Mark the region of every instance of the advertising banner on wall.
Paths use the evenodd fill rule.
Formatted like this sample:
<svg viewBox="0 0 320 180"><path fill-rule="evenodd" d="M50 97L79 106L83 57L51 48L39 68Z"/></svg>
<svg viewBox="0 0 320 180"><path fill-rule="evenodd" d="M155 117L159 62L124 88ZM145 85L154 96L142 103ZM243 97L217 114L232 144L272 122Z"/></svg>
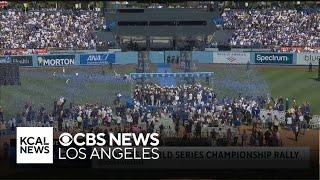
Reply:
<svg viewBox="0 0 320 180"><path fill-rule="evenodd" d="M20 66L33 66L32 57L33 56L11 56L11 62L14 63L19 63Z"/></svg>
<svg viewBox="0 0 320 180"><path fill-rule="evenodd" d="M38 66L66 66L75 65L75 55L47 55L45 56L38 56L37 59Z"/></svg>
<svg viewBox="0 0 320 180"><path fill-rule="evenodd" d="M291 53L255 53L254 56L254 63L259 64L293 64L293 54Z"/></svg>
<svg viewBox="0 0 320 180"><path fill-rule="evenodd" d="M10 56L0 56L0 63L9 63L10 61Z"/></svg>
<svg viewBox="0 0 320 180"><path fill-rule="evenodd" d="M48 52L48 50L44 48L39 48L41 49L34 49L32 50L33 54L40 54L41 55L49 53Z"/></svg>
<svg viewBox="0 0 320 180"><path fill-rule="evenodd" d="M313 65L317 65L319 63L320 57L320 53L298 53L297 56L297 64L300 65L309 65L310 63L310 61Z"/></svg>
<svg viewBox="0 0 320 180"><path fill-rule="evenodd" d="M0 8L6 7L8 5L8 1L0 1Z"/></svg>
<svg viewBox="0 0 320 180"><path fill-rule="evenodd" d="M227 63L240 64L246 64L249 60L250 62L250 53L236 52L214 52L213 57L213 63L224 63L229 64Z"/></svg>
<svg viewBox="0 0 320 180"><path fill-rule="evenodd" d="M316 47L300 46L294 46L292 47L280 47L280 51L283 52L300 52L298 53L303 52L316 52L318 51L319 53L320 47Z"/></svg>
<svg viewBox="0 0 320 180"><path fill-rule="evenodd" d="M111 53L95 54L86 54L80 55L80 64L83 65L95 65L104 64L115 63L115 53L111 52L113 53L109 52Z"/></svg>

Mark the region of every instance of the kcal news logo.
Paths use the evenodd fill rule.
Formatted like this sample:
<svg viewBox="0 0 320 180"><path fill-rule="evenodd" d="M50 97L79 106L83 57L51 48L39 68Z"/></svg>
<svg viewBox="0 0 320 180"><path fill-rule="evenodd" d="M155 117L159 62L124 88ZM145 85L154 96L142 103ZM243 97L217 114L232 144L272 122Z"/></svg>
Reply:
<svg viewBox="0 0 320 180"><path fill-rule="evenodd" d="M53 128L51 127L17 127L17 151L16 149L17 164L52 164L53 162Z"/></svg>
<svg viewBox="0 0 320 180"><path fill-rule="evenodd" d="M119 133L115 134L111 133L107 135L104 133L93 134L95 133L77 133L74 135L67 133L62 133L59 137L59 141L58 150L54 153L58 155L58 160L71 160L78 159L82 160L87 159L150 159L156 160L160 157L158 148L159 142L159 133L147 133L145 134L141 133L137 134L133 133ZM17 148L16 152L17 158L17 164L53 164L53 127L17 127Z"/></svg>

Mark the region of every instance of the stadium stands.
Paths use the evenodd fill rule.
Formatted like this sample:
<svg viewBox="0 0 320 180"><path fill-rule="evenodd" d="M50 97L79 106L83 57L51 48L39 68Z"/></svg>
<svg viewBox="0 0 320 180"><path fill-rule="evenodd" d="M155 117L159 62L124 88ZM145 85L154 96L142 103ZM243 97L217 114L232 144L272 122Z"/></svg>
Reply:
<svg viewBox="0 0 320 180"><path fill-rule="evenodd" d="M256 9L245 10L241 9L225 9L222 15L224 20L224 28L230 29L234 29L234 33L230 40L230 44L233 46L263 47L268 46L299 46L320 47L320 12L311 9L302 11L295 9L264 9L260 10Z"/></svg>
<svg viewBox="0 0 320 180"><path fill-rule="evenodd" d="M108 30L107 25L109 21L105 20L108 13L104 14L103 11L66 9L57 11L51 8L46 8L39 10L32 10L24 11L16 9L0 10L0 49L13 49L17 48L32 49L42 48L67 49L95 49L106 44L110 47L110 42L105 42L104 38L98 38L94 32L104 32L100 30ZM288 9L265 8L259 9L236 9L224 8L223 12L220 17L215 17L212 11L212 19L216 21L206 23L218 26L223 25L224 31L232 30L232 37L225 37L232 47L268 48L293 47L306 47L302 51L319 51L320 41L320 15L319 10L311 8L299 9L292 8ZM138 33L139 29L144 28L140 26L138 27L132 27L127 33ZM196 27L192 26L192 28L186 26L183 31L195 32ZM159 26L155 31L158 35L166 32L158 29L164 28ZM212 41L207 41L206 47L211 47ZM161 12L169 11L169 9L161 8ZM204 32L203 27L198 26L203 30L198 29L198 32ZM213 35L216 30L209 28ZM198 48L200 50L204 47L200 44ZM189 12L195 12L200 11L195 9ZM117 43L112 43L112 46L117 46ZM216 24L219 19L219 25ZM201 12L208 14L209 12ZM186 15L184 19L188 19ZM179 30L179 33L183 32Z"/></svg>
<svg viewBox="0 0 320 180"><path fill-rule="evenodd" d="M103 28L104 23L104 19L100 12L88 10L65 10L57 11L49 9L43 9L40 11L23 11L13 10L1 11L0 18L0 49L27 48L25 49L42 48L71 49L94 49L98 43L92 33L94 31Z"/></svg>

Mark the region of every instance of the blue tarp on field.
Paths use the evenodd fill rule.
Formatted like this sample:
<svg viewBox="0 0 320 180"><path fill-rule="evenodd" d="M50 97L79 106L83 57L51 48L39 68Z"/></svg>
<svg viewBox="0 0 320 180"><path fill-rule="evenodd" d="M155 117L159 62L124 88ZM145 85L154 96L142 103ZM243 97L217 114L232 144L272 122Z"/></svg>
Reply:
<svg viewBox="0 0 320 180"><path fill-rule="evenodd" d="M151 78L166 77L183 78L188 77L193 78L198 78L213 77L214 73L212 72L194 72L190 73L130 73L131 78L134 79L139 79L143 77L146 78Z"/></svg>
<svg viewBox="0 0 320 180"><path fill-rule="evenodd" d="M176 86L176 82L174 78L175 77L165 76L161 76L159 77L158 78L159 82L161 86L165 86L169 87ZM170 65L171 64L167 64L161 63L163 64L158 64L157 67L157 72L160 73L171 73L172 71Z"/></svg>

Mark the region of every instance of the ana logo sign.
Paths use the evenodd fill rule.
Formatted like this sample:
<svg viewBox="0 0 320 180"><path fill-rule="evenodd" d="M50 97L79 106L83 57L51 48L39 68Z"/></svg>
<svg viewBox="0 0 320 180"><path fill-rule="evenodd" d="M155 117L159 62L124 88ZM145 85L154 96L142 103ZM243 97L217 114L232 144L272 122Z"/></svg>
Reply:
<svg viewBox="0 0 320 180"><path fill-rule="evenodd" d="M58 55L56 56L38 56L38 65L41 66L59 66L74 65L75 63L75 59L74 55Z"/></svg>
<svg viewBox="0 0 320 180"><path fill-rule="evenodd" d="M80 55L80 64L93 64L91 65L98 64L102 64L115 63L115 54L113 53L105 53L103 54L88 54Z"/></svg>
<svg viewBox="0 0 320 180"><path fill-rule="evenodd" d="M109 54L107 54L107 55L103 57L103 56L98 54L96 55L89 55L88 59L86 60L91 61L106 61L108 58Z"/></svg>
<svg viewBox="0 0 320 180"><path fill-rule="evenodd" d="M19 164L52 164L53 162L53 128L51 127L17 127L17 147L16 151L17 161L15 161Z"/></svg>

